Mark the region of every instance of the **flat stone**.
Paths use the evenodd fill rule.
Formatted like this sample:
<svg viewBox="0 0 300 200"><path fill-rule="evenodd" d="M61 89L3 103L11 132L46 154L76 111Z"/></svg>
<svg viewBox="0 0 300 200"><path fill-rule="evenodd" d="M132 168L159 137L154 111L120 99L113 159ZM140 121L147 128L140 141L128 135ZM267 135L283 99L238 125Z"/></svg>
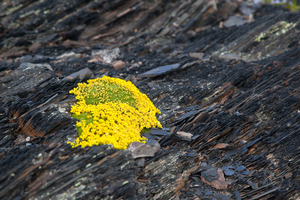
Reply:
<svg viewBox="0 0 300 200"><path fill-rule="evenodd" d="M114 69L117 70L121 69L121 68L125 67L125 62L121 60L118 60L114 61L111 63Z"/></svg>
<svg viewBox="0 0 300 200"><path fill-rule="evenodd" d="M148 139L146 142L147 145L150 145L159 149L161 148L161 147L157 140L152 139Z"/></svg>
<svg viewBox="0 0 300 200"><path fill-rule="evenodd" d="M228 28L234 26L240 26L248 22L249 21L244 20L242 17L238 16L231 16L224 22L224 26Z"/></svg>
<svg viewBox="0 0 300 200"><path fill-rule="evenodd" d="M92 71L88 68L85 68L81 70L71 74L64 78L62 81L74 81L75 79L79 79L81 81L87 80L87 79L91 78L92 74L93 75Z"/></svg>
<svg viewBox="0 0 300 200"><path fill-rule="evenodd" d="M210 167L212 168L208 168L208 169L201 172L201 176L208 181L211 182L214 180L217 180L219 175L218 174L218 168L214 167Z"/></svg>
<svg viewBox="0 0 300 200"><path fill-rule="evenodd" d="M191 139L193 135L193 134L186 132L182 131L178 131L177 134L179 136L183 139L181 140L190 141L191 141Z"/></svg>
<svg viewBox="0 0 300 200"><path fill-rule="evenodd" d="M167 65L159 67L153 69L138 75L138 77L153 77L162 75L172 71L178 68L179 68L180 64L176 63L178 64Z"/></svg>
<svg viewBox="0 0 300 200"><path fill-rule="evenodd" d="M120 49L118 48L114 48L116 49L108 49L93 51L92 54L93 58L87 62L98 62L106 64L112 64L112 62L116 60L120 55Z"/></svg>
<svg viewBox="0 0 300 200"><path fill-rule="evenodd" d="M156 152L160 150L160 148L154 147L150 145L141 143L139 142L133 142L128 146L127 150L131 152L134 159L138 158L149 157L153 157Z"/></svg>
<svg viewBox="0 0 300 200"><path fill-rule="evenodd" d="M225 179L224 175L222 171L222 169L213 167L211 167L206 170L201 172L201 180L205 183L217 189L221 190L226 189L228 185Z"/></svg>
<svg viewBox="0 0 300 200"><path fill-rule="evenodd" d="M238 172L245 170L247 168L243 165L238 166L236 169Z"/></svg>
<svg viewBox="0 0 300 200"><path fill-rule="evenodd" d="M194 53L189 53L189 56L193 58L195 58L199 60L201 60L203 58L204 54L203 53L193 52Z"/></svg>
<svg viewBox="0 0 300 200"><path fill-rule="evenodd" d="M152 129L151 128L149 132L151 135L160 136L164 136L169 134L169 132L167 132L161 129L157 129L153 128Z"/></svg>
<svg viewBox="0 0 300 200"><path fill-rule="evenodd" d="M36 67L41 68L45 68L51 71L53 71L52 67L50 66L52 65L46 64L42 64L26 63L21 63L19 67L21 69L26 70L36 68Z"/></svg>
<svg viewBox="0 0 300 200"><path fill-rule="evenodd" d="M235 172L227 167L228 166L223 166L222 169L224 173L226 176L230 176L234 175Z"/></svg>
<svg viewBox="0 0 300 200"><path fill-rule="evenodd" d="M239 55L231 53L227 53L229 54L225 54L219 55L220 60L221 59L230 60L242 60L242 59Z"/></svg>

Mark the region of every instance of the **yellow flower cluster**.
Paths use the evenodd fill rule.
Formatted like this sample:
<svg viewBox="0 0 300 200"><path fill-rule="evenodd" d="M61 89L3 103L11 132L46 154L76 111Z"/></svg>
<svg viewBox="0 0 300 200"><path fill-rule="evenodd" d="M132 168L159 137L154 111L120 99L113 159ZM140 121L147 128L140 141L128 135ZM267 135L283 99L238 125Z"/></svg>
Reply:
<svg viewBox="0 0 300 200"><path fill-rule="evenodd" d="M71 109L71 113L74 113L74 117L80 120L76 125L79 131L79 136L76 140L75 143L69 142L73 147L81 146L83 148L87 146L106 144L111 144L118 149L126 149L129 144L135 141L144 141L147 139L141 136L140 134L144 128L161 127L160 123L157 119L155 115L160 113L159 109L157 109L146 95L141 93L131 82L105 76L90 80L86 83L79 83L77 87L69 92L76 95L77 102Z"/></svg>

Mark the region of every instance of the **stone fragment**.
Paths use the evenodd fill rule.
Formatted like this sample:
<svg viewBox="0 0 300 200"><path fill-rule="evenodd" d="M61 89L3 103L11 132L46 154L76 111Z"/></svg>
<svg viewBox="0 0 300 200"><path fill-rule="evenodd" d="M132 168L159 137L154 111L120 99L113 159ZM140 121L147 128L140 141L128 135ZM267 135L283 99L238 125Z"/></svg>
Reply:
<svg viewBox="0 0 300 200"><path fill-rule="evenodd" d="M206 170L201 172L201 180L205 183L215 188L220 190L225 189L226 189L228 185L225 179L224 175L222 171L222 169L213 167L211 167Z"/></svg>
<svg viewBox="0 0 300 200"><path fill-rule="evenodd" d="M222 169L224 173L226 176L230 176L234 175L235 172L227 167L228 166L223 166Z"/></svg>
<svg viewBox="0 0 300 200"><path fill-rule="evenodd" d="M189 56L193 58L195 58L199 60L201 60L204 55L203 53L193 52L195 53L189 53Z"/></svg>
<svg viewBox="0 0 300 200"><path fill-rule="evenodd" d="M98 62L106 64L112 64L112 62L116 60L120 55L120 49L118 48L114 48L116 49L106 49L102 50L94 51L92 53L93 58L87 62Z"/></svg>
<svg viewBox="0 0 300 200"><path fill-rule="evenodd" d="M124 67L125 66L125 62L121 60L118 60L114 61L111 63L113 68L116 70L118 70Z"/></svg>
<svg viewBox="0 0 300 200"><path fill-rule="evenodd" d="M37 55L39 54L35 55L34 56L32 60L33 63L44 63L42 62L46 63L44 62L49 62L49 61L54 59L54 57L42 55Z"/></svg>
<svg viewBox="0 0 300 200"><path fill-rule="evenodd" d="M222 149L227 147L230 145L227 143L220 143L216 144L212 149L211 147L211 150L218 149Z"/></svg>
<svg viewBox="0 0 300 200"><path fill-rule="evenodd" d="M93 74L91 70L89 68L85 68L81 70L71 74L65 77L62 81L74 81L75 79L79 79L81 81L87 80L87 79L91 78Z"/></svg>
<svg viewBox="0 0 300 200"><path fill-rule="evenodd" d="M151 128L149 132L151 135L160 136L164 136L169 134L169 133L161 129Z"/></svg>
<svg viewBox="0 0 300 200"><path fill-rule="evenodd" d="M51 71L53 71L52 67L50 66L52 65L46 64L42 64L26 63L21 63L19 67L21 69L26 70L36 68L36 67L41 68L45 68Z"/></svg>
<svg viewBox="0 0 300 200"><path fill-rule="evenodd" d="M228 60L242 60L242 59L239 55L231 53L227 53L229 54L225 54L219 55L220 60L221 59Z"/></svg>
<svg viewBox="0 0 300 200"><path fill-rule="evenodd" d="M238 172L245 170L247 168L243 165L238 166L236 169Z"/></svg>
<svg viewBox="0 0 300 200"><path fill-rule="evenodd" d="M238 16L230 16L223 24L224 26L228 28L234 26L240 26L248 22L249 21L244 20L242 17Z"/></svg>
<svg viewBox="0 0 300 200"><path fill-rule="evenodd" d="M161 146L160 145L157 140L152 139L148 139L146 142L146 144L157 148L160 149Z"/></svg>
<svg viewBox="0 0 300 200"><path fill-rule="evenodd" d="M137 166L142 167L144 167L145 163L145 158L138 158L136 161Z"/></svg>
<svg viewBox="0 0 300 200"><path fill-rule="evenodd" d="M291 178L293 174L294 173L290 172L286 174L283 176L287 179Z"/></svg>
<svg viewBox="0 0 300 200"><path fill-rule="evenodd" d="M167 65L155 68L144 73L138 75L138 77L153 77L162 75L172 71L178 68L179 68L180 64L176 63L178 64Z"/></svg>
<svg viewBox="0 0 300 200"><path fill-rule="evenodd" d="M137 158L149 157L153 157L155 153L159 151L160 148L151 146L147 144L145 144L138 142L133 142L128 146L127 150L131 152L134 159Z"/></svg>
<svg viewBox="0 0 300 200"><path fill-rule="evenodd" d="M75 58L81 58L81 54L73 52L73 51L64 53L61 55L56 58L60 59Z"/></svg>
<svg viewBox="0 0 300 200"><path fill-rule="evenodd" d="M186 132L182 131L178 131L177 134L179 136L183 139L181 140L190 141L191 141L191 139L193 135L193 134Z"/></svg>

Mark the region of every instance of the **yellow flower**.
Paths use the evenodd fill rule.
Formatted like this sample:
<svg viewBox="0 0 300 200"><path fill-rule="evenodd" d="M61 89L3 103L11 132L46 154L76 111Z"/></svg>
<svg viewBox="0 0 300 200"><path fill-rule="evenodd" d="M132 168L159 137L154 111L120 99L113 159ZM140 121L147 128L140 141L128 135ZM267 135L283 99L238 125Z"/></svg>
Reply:
<svg viewBox="0 0 300 200"><path fill-rule="evenodd" d="M88 83L79 83L77 88L75 88L69 92L75 94L78 101L71 109L71 113L75 113L74 117L80 120L76 125L79 131L79 136L74 143L70 143L73 147L80 146L83 148L87 146L106 144L111 144L118 149L126 149L129 144L135 141L140 141L145 142L146 138L141 136L140 134L144 128L159 127L161 128L161 124L157 119L155 115L160 113L159 109L157 109L147 96L143 94L130 82L115 78L104 76L105 77L88 80Z"/></svg>

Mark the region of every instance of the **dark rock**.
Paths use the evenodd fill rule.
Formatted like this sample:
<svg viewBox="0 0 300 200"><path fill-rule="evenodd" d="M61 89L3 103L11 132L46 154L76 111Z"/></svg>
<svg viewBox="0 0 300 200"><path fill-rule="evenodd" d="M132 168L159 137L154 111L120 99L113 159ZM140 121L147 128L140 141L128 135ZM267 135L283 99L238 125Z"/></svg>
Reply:
<svg viewBox="0 0 300 200"><path fill-rule="evenodd" d="M218 179L219 176L217 171L218 169L219 168L212 167L210 168L208 168L208 169L201 172L201 176L208 181L211 182Z"/></svg>
<svg viewBox="0 0 300 200"><path fill-rule="evenodd" d="M153 69L138 75L138 77L153 77L163 75L172 71L174 71L174 70L179 68L180 64L171 64L173 65L169 65L158 67Z"/></svg>
<svg viewBox="0 0 300 200"><path fill-rule="evenodd" d="M157 136L164 136L169 134L170 133L165 131L161 129L159 129L151 128L149 132L151 134Z"/></svg>
<svg viewBox="0 0 300 200"><path fill-rule="evenodd" d="M0 7L0 161L0 199L174 199L178 198L193 199L216 199L220 198L253 199L297 199L300 190L298 182L299 132L299 71L300 55L299 42L300 18L299 13L272 6L263 6L255 12L255 19L251 17L251 11L238 5L244 4L235 0L219 1L184 0L176 1L93 1L26 1L16 0L3 2ZM113 149L111 145L102 145L83 148L72 148L66 141L74 141L77 136L76 121L68 112L76 99L68 93L80 81L80 76L72 81L60 81L63 77L86 68L90 69L96 77L107 75L132 81L162 112L158 117L164 126L169 127L168 134L161 136L144 133L149 139L145 149L158 147L157 141L163 147L151 157L133 159L131 151ZM200 175L212 167L225 166L236 173L228 178L229 188L221 168L217 170L218 178L210 182ZM111 60L121 60L130 66L114 70L111 63L106 63L97 52L106 50L105 57L109 56L114 49L119 49L119 56ZM222 22L230 16L243 13L243 19L253 22L222 29ZM144 78L136 77L141 73L175 62L177 66L163 68ZM181 131L193 134L191 143L184 141L176 133ZM26 63L44 65L43 67L28 67ZM200 52L207 56L202 57L194 52ZM53 71L48 69L45 64L52 67ZM220 55L227 56L224 60ZM24 68L19 66L25 63Z"/></svg>
<svg viewBox="0 0 300 200"><path fill-rule="evenodd" d="M223 166L222 169L224 173L226 176L230 176L234 175L235 172L234 171L229 169L227 166Z"/></svg>
<svg viewBox="0 0 300 200"><path fill-rule="evenodd" d="M236 170L237 171L239 172L245 170L247 168L243 165L241 165L237 167Z"/></svg>
<svg viewBox="0 0 300 200"><path fill-rule="evenodd" d="M205 183L219 190L221 190L226 189L228 185L224 177L224 175L222 171L222 169L213 167L208 168L208 169L201 172L201 180Z"/></svg>

